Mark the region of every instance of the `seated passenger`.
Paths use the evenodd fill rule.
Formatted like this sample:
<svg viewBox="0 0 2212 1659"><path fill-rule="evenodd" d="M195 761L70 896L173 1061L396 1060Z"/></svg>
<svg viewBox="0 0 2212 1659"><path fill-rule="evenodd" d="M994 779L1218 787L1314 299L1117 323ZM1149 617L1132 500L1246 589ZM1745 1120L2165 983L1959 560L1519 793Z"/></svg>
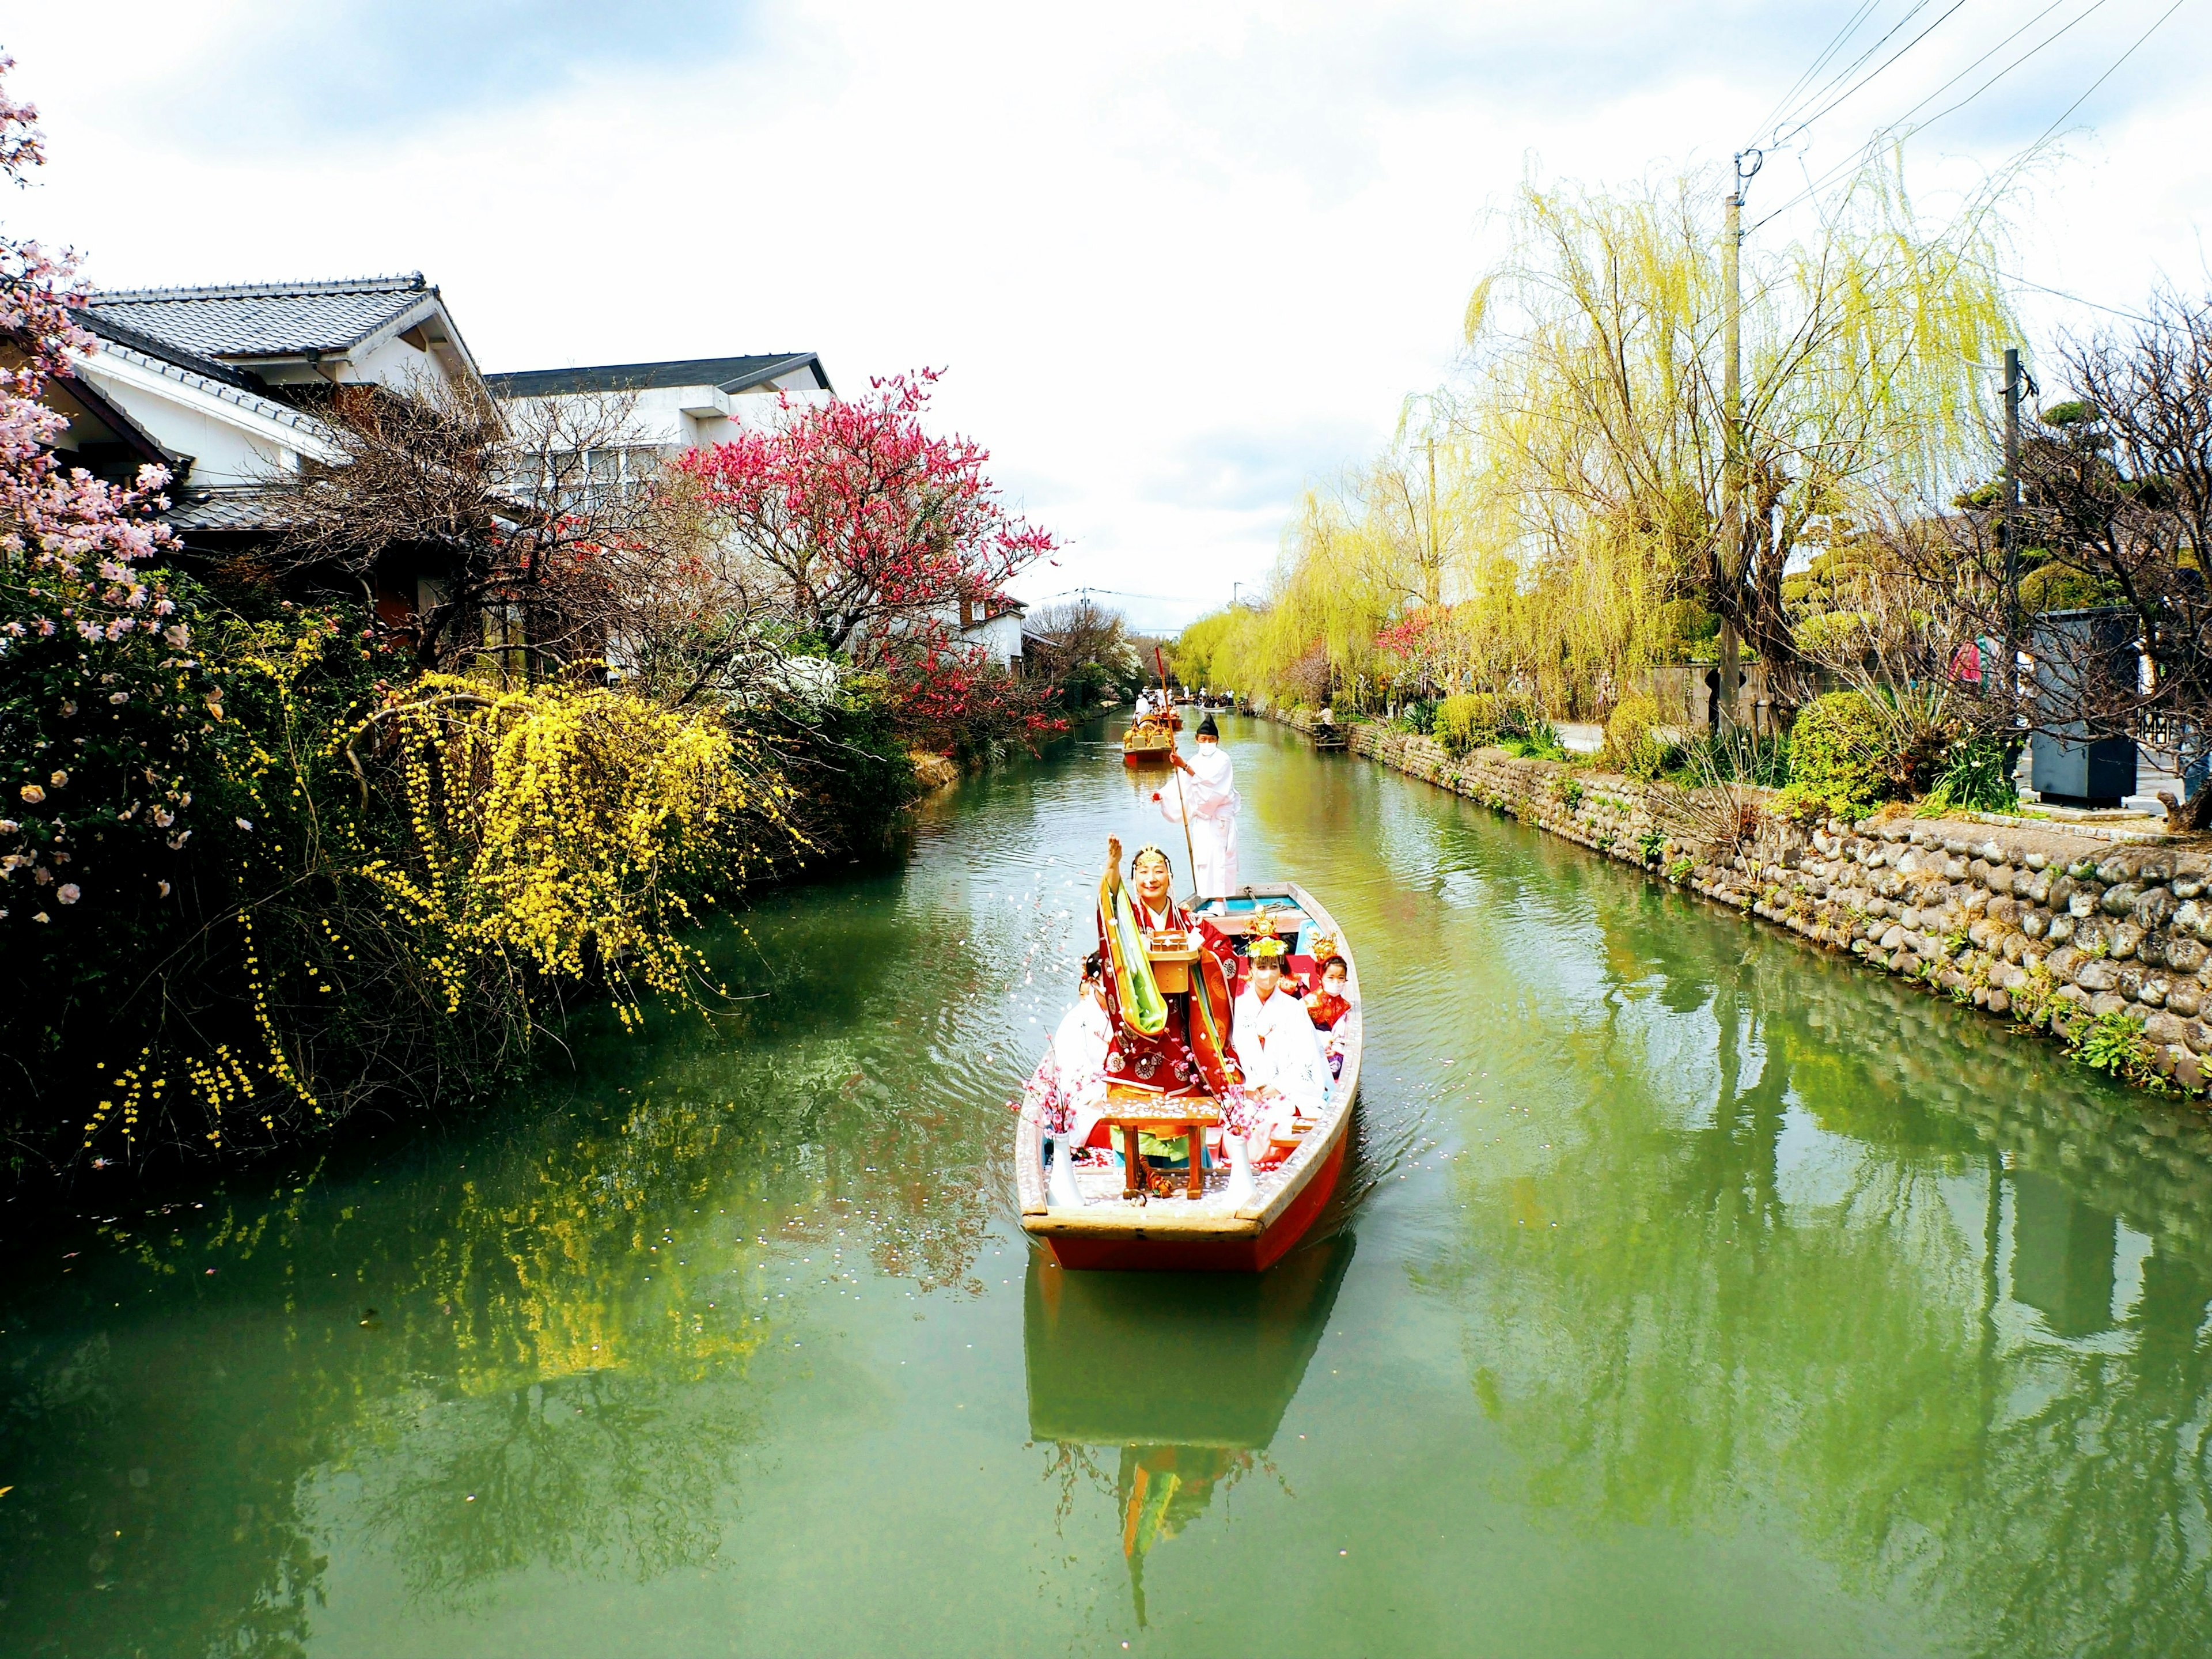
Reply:
<svg viewBox="0 0 2212 1659"><path fill-rule="evenodd" d="M1340 956L1330 955L1320 963L1320 988L1304 999L1307 1012L1316 1030L1326 1033L1322 1049L1333 1078L1341 1078L1346 1040L1357 1024L1355 1007L1348 995L1348 966Z"/></svg>
<svg viewBox="0 0 2212 1659"><path fill-rule="evenodd" d="M1062 1019L1053 1037L1051 1053L1058 1077L1058 1090L1071 1149L1088 1143L1105 1109L1107 1085L1105 1061L1112 1031L1104 997L1102 957L1094 951L1083 962L1079 996Z"/></svg>
<svg viewBox="0 0 2212 1659"><path fill-rule="evenodd" d="M1311 1020L1297 995L1283 989L1284 953L1280 940L1262 937L1249 947L1249 985L1237 999L1231 1022L1231 1043L1248 1086L1270 1104L1267 1126L1274 1139L1289 1139L1295 1117L1316 1115L1327 1101L1330 1079Z"/></svg>

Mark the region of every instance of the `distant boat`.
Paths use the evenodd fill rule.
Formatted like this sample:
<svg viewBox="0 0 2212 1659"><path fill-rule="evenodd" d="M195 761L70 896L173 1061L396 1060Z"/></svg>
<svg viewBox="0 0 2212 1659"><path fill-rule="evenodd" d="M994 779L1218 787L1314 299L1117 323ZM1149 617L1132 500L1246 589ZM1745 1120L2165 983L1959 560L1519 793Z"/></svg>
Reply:
<svg viewBox="0 0 2212 1659"><path fill-rule="evenodd" d="M1079 1166L1073 1172L1080 1202L1070 1209L1049 1203L1041 1127L1030 1114L1018 1119L1015 1161L1023 1227L1042 1241L1061 1267L1075 1269L1259 1272L1271 1266L1306 1234L1334 1192L1340 1175L1364 1045L1364 1021L1355 1021L1345 1047L1342 1071L1320 1114L1284 1152L1281 1164L1255 1174L1252 1193L1240 1202L1231 1196L1225 1171L1206 1175L1199 1197L1125 1199L1123 1170ZM1232 938L1251 932L1257 912L1267 909L1278 933L1296 937L1288 960L1292 971L1314 972L1309 951L1314 940L1328 937L1346 964L1348 995L1358 1006L1358 970L1350 944L1325 908L1296 884L1285 884L1194 904L1195 916Z"/></svg>
<svg viewBox="0 0 2212 1659"><path fill-rule="evenodd" d="M1175 725L1170 715L1149 714L1132 722L1122 737L1125 764L1165 763L1175 750Z"/></svg>

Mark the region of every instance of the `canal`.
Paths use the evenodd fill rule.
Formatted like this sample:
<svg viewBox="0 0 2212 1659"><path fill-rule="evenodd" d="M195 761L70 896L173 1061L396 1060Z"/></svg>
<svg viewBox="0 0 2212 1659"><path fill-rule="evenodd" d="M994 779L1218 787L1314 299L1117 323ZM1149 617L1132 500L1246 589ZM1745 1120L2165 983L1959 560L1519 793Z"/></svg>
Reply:
<svg viewBox="0 0 2212 1659"><path fill-rule="evenodd" d="M1259 1281L1086 1279L1040 1265L1012 1216L1009 1100L1068 996L1105 836L1167 839L1100 729L933 799L903 866L771 896L721 950L738 1004L714 1024L658 1018L643 1041L592 1025L563 1067L508 1107L149 1206L142 1200L13 1238L0 1308L0 1652L27 1655L1376 1654L2172 1654L2207 1650L2212 1555L2212 1144L2199 1117L2124 1094L1974 1015L1685 898L1449 795L1250 721L1232 721L1247 878L1295 874L1333 907L1360 954L1370 1045L1348 1187L1319 1241Z"/></svg>

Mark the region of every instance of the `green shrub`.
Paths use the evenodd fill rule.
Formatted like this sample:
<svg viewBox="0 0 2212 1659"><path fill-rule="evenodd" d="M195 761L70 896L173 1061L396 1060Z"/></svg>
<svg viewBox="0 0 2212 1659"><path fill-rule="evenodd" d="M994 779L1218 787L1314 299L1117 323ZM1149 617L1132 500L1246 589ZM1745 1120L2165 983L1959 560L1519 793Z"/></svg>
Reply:
<svg viewBox="0 0 2212 1659"><path fill-rule="evenodd" d="M2014 770L2018 751L1994 735L1972 735L1954 741L1946 756L1919 811L1923 817L1954 811L2010 812L2017 810L2019 800Z"/></svg>
<svg viewBox="0 0 2212 1659"><path fill-rule="evenodd" d="M1498 746L1517 757L1565 762L1571 758L1551 723L1539 717L1525 717L1520 723L1520 730L1500 732Z"/></svg>
<svg viewBox="0 0 2212 1659"><path fill-rule="evenodd" d="M1647 693L1633 692L1621 700L1607 722L1603 758L1605 763L1630 775L1649 781L1657 776L1667 759L1667 745L1653 735L1661 716L1656 701Z"/></svg>
<svg viewBox="0 0 2212 1659"><path fill-rule="evenodd" d="M2152 1047L2144 1034L2144 1020L2132 1014L2117 1010L2078 1024L2068 1036L2068 1048L2077 1062L2140 1086L2156 1087L2163 1084L2154 1067Z"/></svg>
<svg viewBox="0 0 2212 1659"><path fill-rule="evenodd" d="M1501 733L1518 728L1510 701L1493 694L1462 693L1449 696L1435 705L1430 733L1454 758L1494 741Z"/></svg>
<svg viewBox="0 0 2212 1659"><path fill-rule="evenodd" d="M1896 757L1890 753L1892 726L1861 692L1840 691L1817 697L1799 714L1789 738L1790 781L1784 804L1791 809L1819 811L1839 818L1856 818L1882 802L1899 796Z"/></svg>
<svg viewBox="0 0 2212 1659"><path fill-rule="evenodd" d="M1647 865L1656 862L1663 851L1666 838L1661 830L1651 829L1645 831L1638 837L1637 845L1643 861Z"/></svg>
<svg viewBox="0 0 2212 1659"><path fill-rule="evenodd" d="M1401 703L1395 722L1397 729L1407 732L1423 735L1431 735L1438 704L1433 700L1416 698Z"/></svg>

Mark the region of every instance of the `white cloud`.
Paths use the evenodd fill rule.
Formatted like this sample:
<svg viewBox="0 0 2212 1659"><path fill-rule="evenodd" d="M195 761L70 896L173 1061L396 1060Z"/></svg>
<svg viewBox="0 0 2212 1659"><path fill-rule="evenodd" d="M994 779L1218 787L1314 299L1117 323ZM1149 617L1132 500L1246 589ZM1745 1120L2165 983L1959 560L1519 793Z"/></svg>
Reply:
<svg viewBox="0 0 2212 1659"><path fill-rule="evenodd" d="M11 222L87 250L95 280L140 283L321 276L420 267L441 284L480 360L494 369L805 347L820 350L842 387L921 363L947 368L939 416L988 444L1008 489L1068 540L1067 557L1024 585L1035 596L1082 584L1165 598L1133 607L1149 622L1189 615L1263 574L1304 483L1358 463L1390 434L1402 399L1448 371L1467 288L1497 245L1489 217L1529 167L1600 182L1726 158L1853 9L1830 5L1127 5L1111 9L870 3L731 7L358 3L313 9L239 0L224 7L106 6L96 45L52 9L15 26L17 89L43 105L54 160L46 186L10 203ZM2098 131L2040 184L2022 240L2035 280L2132 307L2156 277L2208 285L2197 233L2212 193L2189 81L2212 23L2183 11L2080 112ZM2109 0L2096 15L1916 144L1916 176L1934 201L2034 137L2164 9L2164 0ZM2034 13L2040 4L1973 0L1766 170L1753 212L1777 204ZM2039 325L2096 315L2035 300Z"/></svg>

